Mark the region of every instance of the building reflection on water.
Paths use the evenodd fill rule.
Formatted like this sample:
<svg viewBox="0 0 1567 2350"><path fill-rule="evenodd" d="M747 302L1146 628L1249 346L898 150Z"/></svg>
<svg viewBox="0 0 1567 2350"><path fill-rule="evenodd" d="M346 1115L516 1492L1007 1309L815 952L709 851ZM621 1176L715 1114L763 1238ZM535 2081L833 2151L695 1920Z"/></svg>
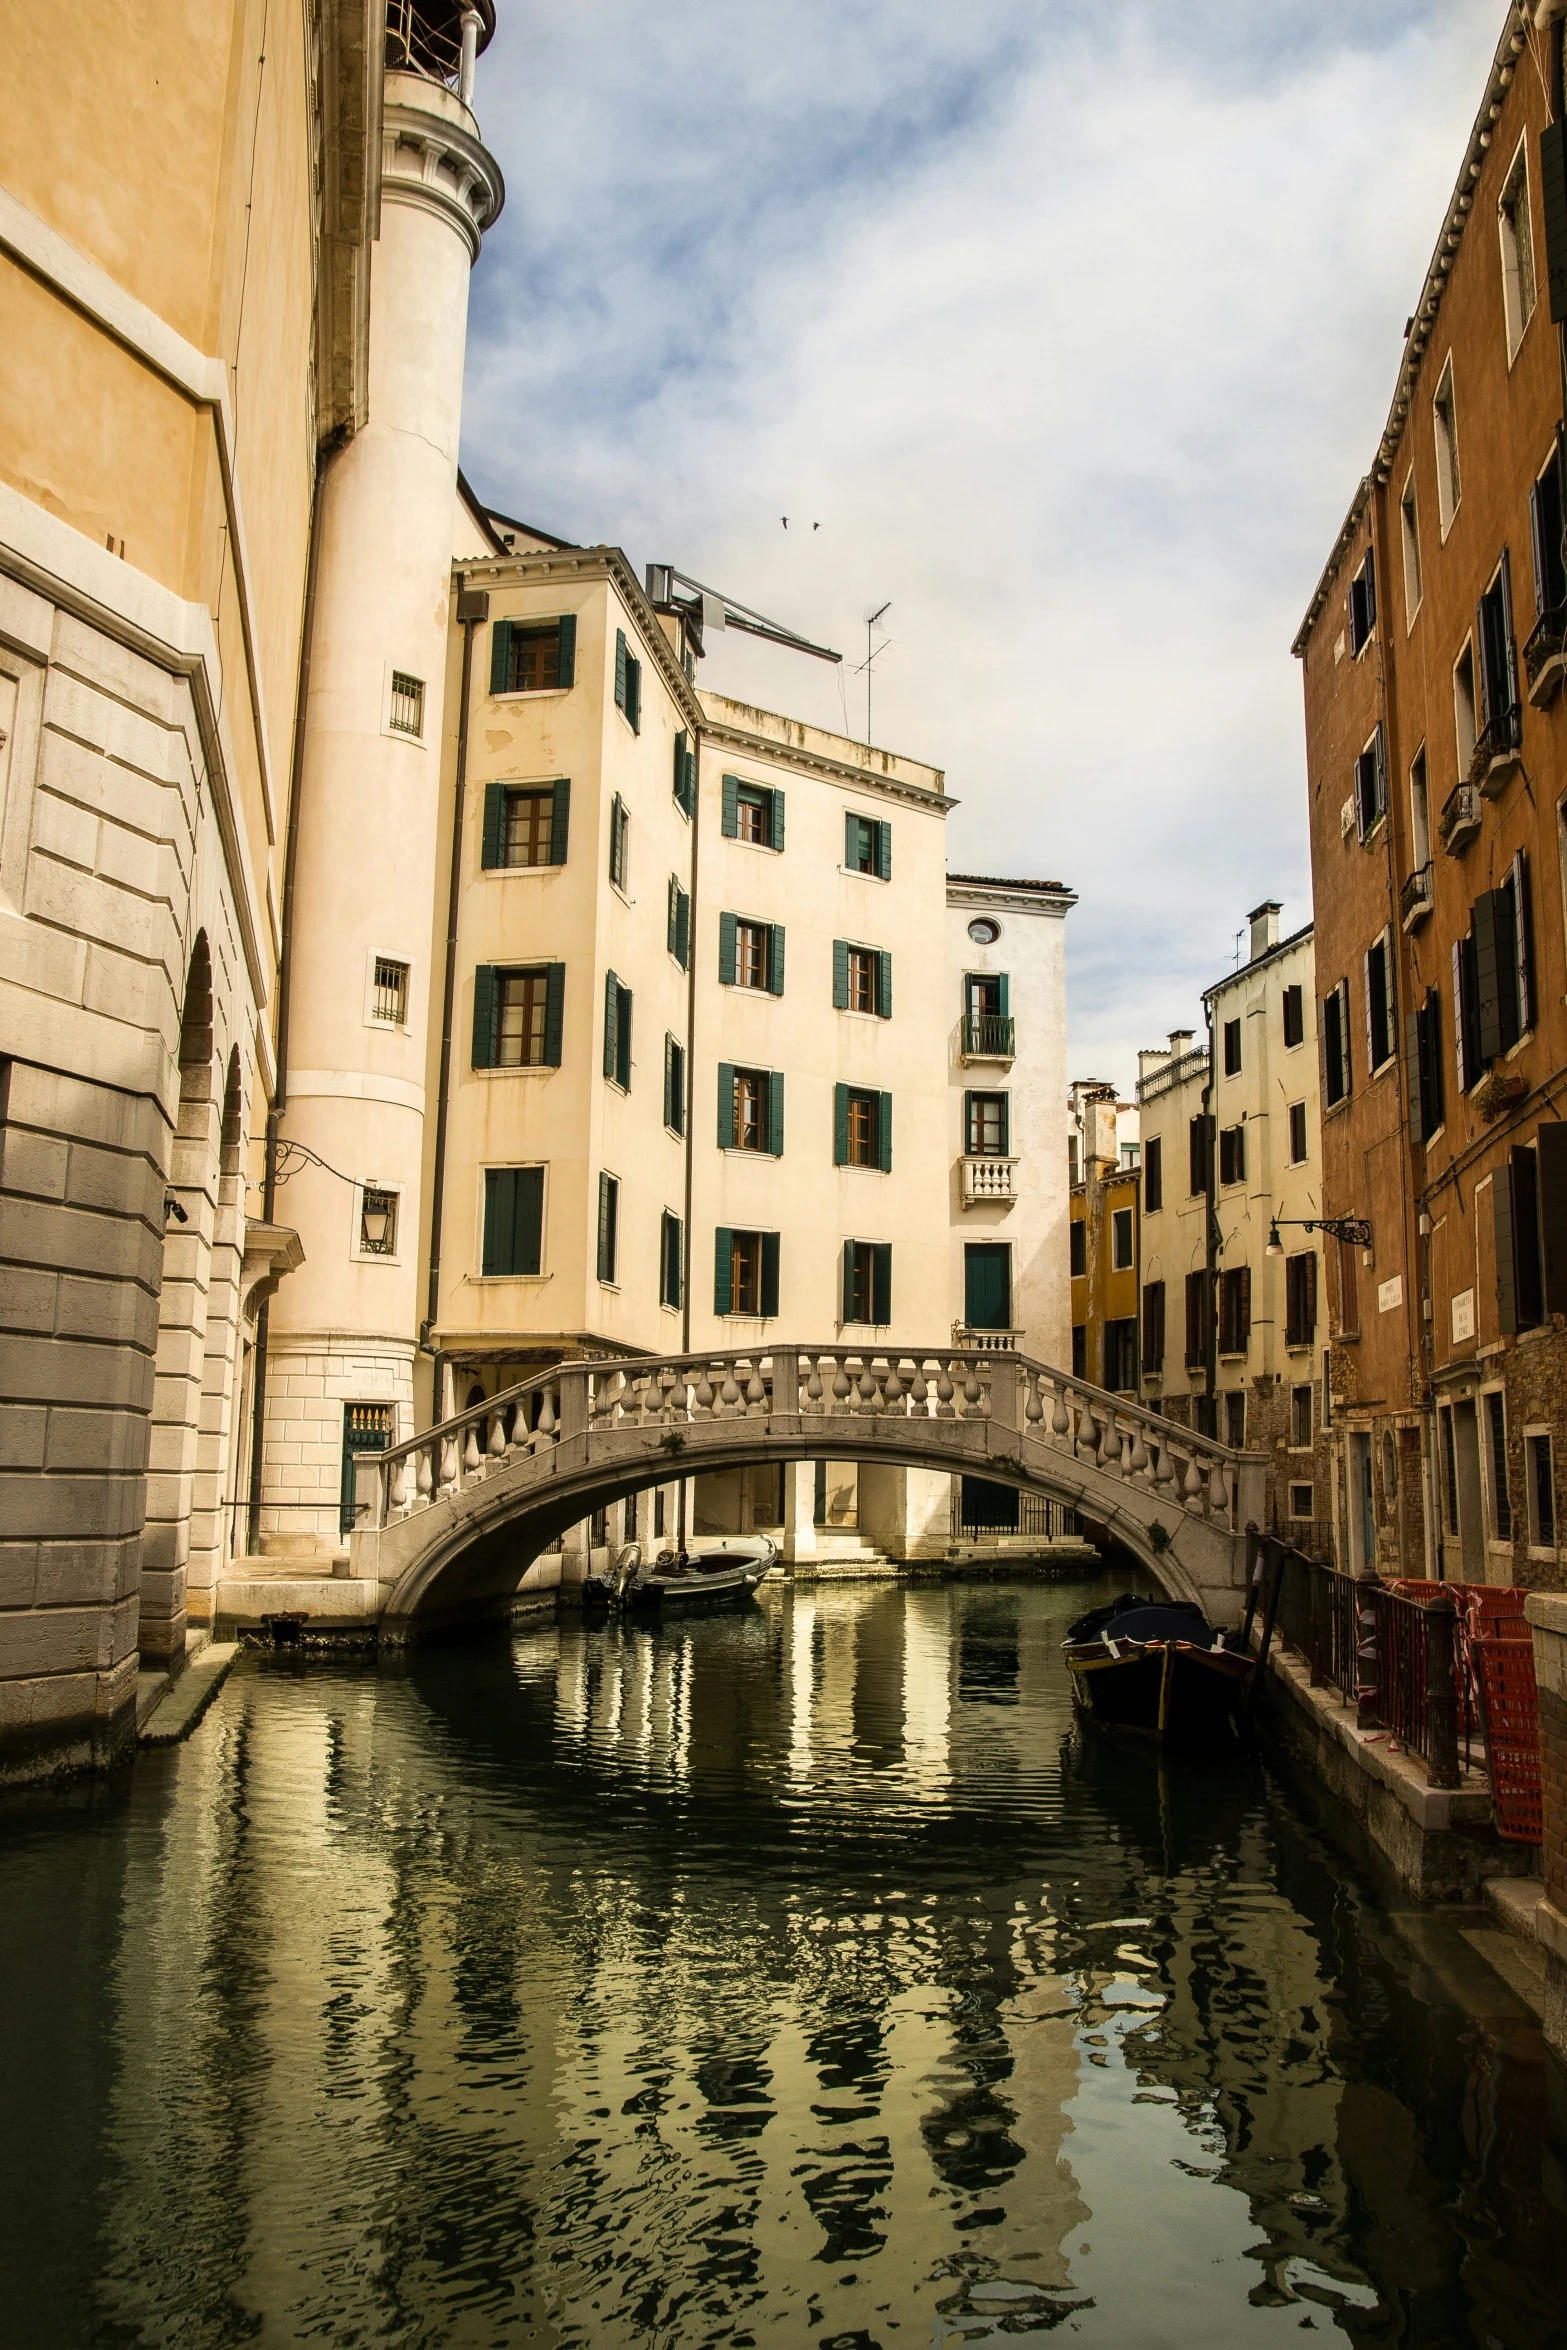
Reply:
<svg viewBox="0 0 1567 2350"><path fill-rule="evenodd" d="M22 2120L0 2162L5 2209L26 2221L23 2283L51 2340L695 2343L1037 2338L1060 2321L1106 2343L1242 2341L1310 2317L1366 2342L1544 2341L1560 2274L1561 2116L1535 2028L1450 1921L1397 1922L1281 1798L1247 1750L1166 1763L1074 1732L1058 1644L1085 1591L934 1585L816 1590L661 1632L561 1622L490 1650L429 1650L400 1673L246 1665L187 1749L143 1762L119 1801L0 1820L10 1919L0 1984L10 2038L28 1987L53 1986L16 2056ZM28 2131L55 2078L73 2084L64 2129Z"/></svg>

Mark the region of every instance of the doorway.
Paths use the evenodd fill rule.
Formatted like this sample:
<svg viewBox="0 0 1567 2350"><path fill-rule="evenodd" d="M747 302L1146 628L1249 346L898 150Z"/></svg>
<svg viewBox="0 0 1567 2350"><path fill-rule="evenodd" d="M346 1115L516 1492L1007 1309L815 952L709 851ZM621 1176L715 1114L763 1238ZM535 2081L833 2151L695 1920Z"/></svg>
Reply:
<svg viewBox="0 0 1567 2350"><path fill-rule="evenodd" d="M1006 1332L1011 1329L1010 1243L969 1243L965 1245L965 1324L970 1330Z"/></svg>

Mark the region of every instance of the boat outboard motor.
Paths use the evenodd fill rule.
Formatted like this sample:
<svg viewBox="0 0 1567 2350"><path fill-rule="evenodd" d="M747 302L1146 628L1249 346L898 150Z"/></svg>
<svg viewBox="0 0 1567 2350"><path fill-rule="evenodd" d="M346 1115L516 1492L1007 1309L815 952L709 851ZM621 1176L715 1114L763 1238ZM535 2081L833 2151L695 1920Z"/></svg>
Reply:
<svg viewBox="0 0 1567 2350"><path fill-rule="evenodd" d="M623 1601L639 1576L642 1562L640 1543L634 1541L625 1544L617 1551L612 1585L613 1596L618 1601Z"/></svg>

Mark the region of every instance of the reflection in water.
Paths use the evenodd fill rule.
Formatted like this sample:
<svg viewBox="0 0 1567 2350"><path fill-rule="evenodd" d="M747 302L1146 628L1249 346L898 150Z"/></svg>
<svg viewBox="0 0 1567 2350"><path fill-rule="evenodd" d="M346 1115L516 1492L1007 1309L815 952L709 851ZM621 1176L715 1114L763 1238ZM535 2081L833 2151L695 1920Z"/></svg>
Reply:
<svg viewBox="0 0 1567 2350"><path fill-rule="evenodd" d="M1364 2344L1540 2346L1556 2337L1564 2274L1561 2084L1529 2019L1449 1919L1391 1917L1244 1751L1166 1763L1076 1733L1058 1643L1095 1588L828 1587L667 1631L562 1623L493 1648L428 1651L405 1671L245 1665L186 1748L144 1758L128 1785L0 1811L1 2259L7 2313L36 2344L819 2344L1040 2341L1056 2329L1111 2346L1249 2344L1324 2329Z"/></svg>

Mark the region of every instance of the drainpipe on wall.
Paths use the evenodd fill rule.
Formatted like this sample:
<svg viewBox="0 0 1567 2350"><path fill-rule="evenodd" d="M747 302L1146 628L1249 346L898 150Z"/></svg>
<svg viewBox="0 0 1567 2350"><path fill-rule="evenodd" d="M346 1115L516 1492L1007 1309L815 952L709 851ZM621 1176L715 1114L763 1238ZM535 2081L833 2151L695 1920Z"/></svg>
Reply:
<svg viewBox="0 0 1567 2350"><path fill-rule="evenodd" d="M691 1303L694 1256L694 1087L698 954L699 864L701 817L700 730L694 725L691 730L693 771L690 858L690 908L688 924L688 1002L685 1077L686 1082L684 1187L683 1196L684 1243L682 1273L682 1353L691 1352ZM680 1478L678 1488L676 1547L682 1552L686 1549L688 1480Z"/></svg>
<svg viewBox="0 0 1567 2350"><path fill-rule="evenodd" d="M460 573L456 583L456 614L463 631L463 642L451 843L447 933L444 968L442 1033L433 1159L427 1316L419 1338L433 1351L432 1426L442 1419L443 1356L433 1342L439 1303L444 1181L462 870L462 851L474 631L489 618L489 596L486 590L468 590Z"/></svg>
<svg viewBox="0 0 1567 2350"><path fill-rule="evenodd" d="M319 560L321 506L325 479L332 463L350 436L344 427L318 451L310 521L305 592L297 670L288 821L286 826L279 958L275 1085L267 1117L264 1156L262 1221L270 1225L274 1220L279 1122L287 1107L287 1096L293 921L306 714L309 692ZM258 1311L253 1365L251 1450L247 1511L247 1550L254 1555L260 1543L269 1319L269 1301L264 1299Z"/></svg>

